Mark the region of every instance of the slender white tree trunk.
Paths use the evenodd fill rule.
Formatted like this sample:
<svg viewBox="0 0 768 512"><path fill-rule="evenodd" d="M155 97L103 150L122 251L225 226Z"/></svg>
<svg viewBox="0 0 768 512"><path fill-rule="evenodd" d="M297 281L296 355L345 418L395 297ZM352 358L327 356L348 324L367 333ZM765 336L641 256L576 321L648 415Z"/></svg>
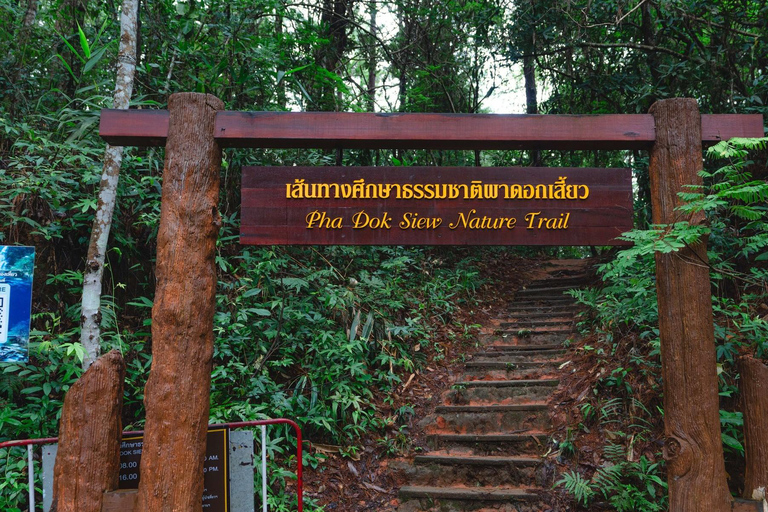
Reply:
<svg viewBox="0 0 768 512"><path fill-rule="evenodd" d="M107 145L104 158L103 171L99 189L98 204L89 244L83 286L81 326L81 342L86 352L82 367L87 368L100 354L100 329L101 313L100 308L104 262L116 198L118 181L122 158L123 148ZM139 0L124 0L122 5L121 26L116 82L113 105L114 109L128 109L133 87L137 49L137 24Z"/></svg>
<svg viewBox="0 0 768 512"><path fill-rule="evenodd" d="M25 15L23 19L22 26L25 28L31 27L35 21L38 8L38 0L27 0L27 9Z"/></svg>

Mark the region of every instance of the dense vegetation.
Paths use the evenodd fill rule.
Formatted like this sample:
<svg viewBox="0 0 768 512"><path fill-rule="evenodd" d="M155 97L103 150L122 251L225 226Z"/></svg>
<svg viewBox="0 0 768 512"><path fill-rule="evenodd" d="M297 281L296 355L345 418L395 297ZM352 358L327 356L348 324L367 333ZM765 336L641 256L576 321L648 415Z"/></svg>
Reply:
<svg viewBox="0 0 768 512"><path fill-rule="evenodd" d="M576 346L576 362L581 371L578 378L574 375L566 395L574 400L576 421L562 426L560 452L571 459L571 467L579 468L579 445L586 445L587 441L574 440L580 433L594 435L605 442L606 464L586 471L570 469L559 482L572 494L575 500L591 510L607 504L619 511L666 510L661 454L663 431L660 346L654 272L654 252L671 252L708 236L719 382L722 436L732 491L740 492L744 452L736 357L746 354L766 359L768 347L768 267L767 182L753 179L750 168L765 169L765 161L758 167L748 157L748 149L766 148L763 141L745 140L719 143L708 152L716 171L705 171L706 188L685 194L690 203L684 208L707 211L709 227L695 227L682 223L626 233L624 237L635 242L634 247L621 251L598 269L604 283L598 288L573 291L574 296L588 308L582 322L586 338Z"/></svg>
<svg viewBox="0 0 768 512"><path fill-rule="evenodd" d="M190 0L142 2L133 108L162 108L173 91L207 91L223 99L230 110L286 110L481 112L518 74L526 93L525 110L531 113L644 113L656 98L694 96L705 113L768 112L768 5L763 1L593 2L535 2L491 0L434 2L416 0L307 2ZM521 152L227 151L223 159L221 208L224 224L219 245L219 285L211 416L214 421L286 416L297 418L315 439L353 449L362 430L383 428L371 394L385 394L424 359L432 325L453 321L453 313L479 284L475 264L484 253L398 248L241 248L237 243L240 167L245 164L274 165L374 164L631 165L637 178L637 228L648 228L647 158L639 152ZM4 364L0 376L0 440L54 435L63 394L80 373L79 296L105 146L96 133L99 109L111 106L119 26L116 2L71 0L1 0L0 55L0 243L34 245L37 249L33 337L29 364ZM723 401L724 443L737 458L739 434L733 357L748 349L763 357L766 328L754 311L765 299L765 149L754 147L749 155L730 145L716 152L731 161L708 160L707 191L692 191L689 199L708 212ZM581 296L595 311L596 338L582 349L611 370L595 382L599 392L582 405L586 429L600 421L610 399L626 410L647 410L646 420L658 426L659 380L654 291L650 270L653 250L667 250L701 235L679 225L660 241L656 230L629 234L639 245L603 267L607 287ZM150 362L149 312L153 295L153 270L163 156L161 149L128 148L123 161L102 302L102 348L119 348L130 363L124 424L141 427L143 388ZM24 461L15 453L0 453L0 509L24 508ZM610 474L572 489L583 504L596 500ZM615 465L626 473L658 474L662 465ZM629 431L613 440L626 450L639 438ZM641 486L636 476L633 485L646 493L663 493L662 486ZM631 379L642 374L644 388Z"/></svg>

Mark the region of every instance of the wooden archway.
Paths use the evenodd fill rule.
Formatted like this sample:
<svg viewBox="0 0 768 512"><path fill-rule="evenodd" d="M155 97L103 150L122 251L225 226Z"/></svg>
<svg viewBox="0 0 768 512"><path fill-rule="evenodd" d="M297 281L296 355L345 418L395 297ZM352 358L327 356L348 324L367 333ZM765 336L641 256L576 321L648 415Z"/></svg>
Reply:
<svg viewBox="0 0 768 512"><path fill-rule="evenodd" d="M680 218L678 193L688 184L701 184L702 146L735 137L763 137L762 115L700 115L695 99L673 99L656 102L649 114L581 116L524 115L227 112L216 97L184 92L171 96L168 111L130 110L103 110L99 134L112 145L166 146L161 222L158 238L158 279L153 318L153 362L146 394L147 421L138 510L198 510L203 488L194 477L199 468L201 479L212 353L213 291L215 287L214 252L218 215L216 211L221 147L318 148L527 149L644 149L649 151L654 224L678 222L704 223L703 213ZM669 463L670 508L675 512L724 511L732 509L727 487L720 433L712 312L705 242L678 252L656 256L666 433L665 455ZM193 477L181 479L173 477L187 470Z"/></svg>

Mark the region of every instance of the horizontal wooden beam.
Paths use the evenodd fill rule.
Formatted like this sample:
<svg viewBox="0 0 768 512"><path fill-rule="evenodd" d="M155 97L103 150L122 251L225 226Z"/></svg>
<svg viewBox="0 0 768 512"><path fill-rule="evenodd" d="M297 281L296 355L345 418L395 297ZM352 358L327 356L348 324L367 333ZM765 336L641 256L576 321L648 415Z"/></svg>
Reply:
<svg viewBox="0 0 768 512"><path fill-rule="evenodd" d="M468 115L415 113L405 114L343 113L318 112L313 113L225 112L217 117L216 134L222 144L228 146L268 146L287 147L356 148L483 149L523 149L527 148L578 149L642 148L650 145L654 138L653 118L649 116L615 115L597 116L496 115L490 114Z"/></svg>
<svg viewBox="0 0 768 512"><path fill-rule="evenodd" d="M169 125L169 110L125 110L105 109L101 112L99 132L100 136L109 144L127 146L165 146Z"/></svg>
<svg viewBox="0 0 768 512"><path fill-rule="evenodd" d="M564 149L568 150L617 149L647 149L656 141L653 116L645 114L620 114L575 116L559 115L384 113L298 112L254 112L222 111L216 115L215 137L223 147L284 148L365 148L374 149L397 148L432 149ZM99 134L112 145L164 146L168 128L168 112L160 110L102 110ZM727 114L722 115L702 115L702 142L708 145L733 137L764 137L762 114Z"/></svg>

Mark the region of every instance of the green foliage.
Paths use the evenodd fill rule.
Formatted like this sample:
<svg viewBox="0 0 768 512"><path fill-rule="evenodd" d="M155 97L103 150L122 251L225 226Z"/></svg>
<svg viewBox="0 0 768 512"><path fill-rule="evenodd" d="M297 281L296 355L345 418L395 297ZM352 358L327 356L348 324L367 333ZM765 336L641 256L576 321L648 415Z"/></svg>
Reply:
<svg viewBox="0 0 768 512"><path fill-rule="evenodd" d="M715 328L722 343L718 350L720 355L731 361L735 352L728 348L729 340L737 336L741 343L750 343L759 355L765 352L766 324L759 316L750 313L750 301L759 297L768 273L758 265L749 268L747 272L739 271L739 261L763 261L768 245L768 209L764 206L768 195L768 182L752 179L747 169L753 162L745 159L749 148L765 148L766 139L735 139L712 147L708 152L711 157L736 157L736 161L710 172L703 172L709 191L686 192L680 195L688 202L679 209L684 212L705 212L708 225L683 222L625 233L621 238L633 242L634 246L619 253L614 260L599 267L605 283L601 290L572 291L577 300L591 307L588 325L603 330L608 338L615 337L623 327L637 331L642 338L653 339L657 318L655 288L652 279L655 253L669 253L700 242L704 236L708 236L710 264L714 290L722 289L726 280L735 280L755 289L743 296L739 303L721 293L713 296L714 308L723 324Z"/></svg>
<svg viewBox="0 0 768 512"><path fill-rule="evenodd" d="M732 451L744 456L744 448L741 442L743 438L743 433L740 427L743 427L743 416L741 412L732 412L720 410L721 433L724 449Z"/></svg>
<svg viewBox="0 0 768 512"><path fill-rule="evenodd" d="M599 495L610 504L611 508L619 512L654 512L667 510L668 502L666 495L667 484L662 480L661 463L652 463L643 456L637 461L628 461L623 458L624 452L621 446L610 445L605 448L606 454L612 454L609 461L595 471L591 479L587 479L581 474L575 471L566 472L554 486L562 486L582 507L589 507Z"/></svg>
<svg viewBox="0 0 768 512"><path fill-rule="evenodd" d="M372 427L374 416L373 389L385 393L401 382L400 373L413 371L420 362L413 347L430 345L430 327L424 318L447 321L456 307L455 299L466 296L468 282L461 272L450 271L418 249L337 247L321 250L310 248L255 248L242 250L222 282L215 322L217 363L212 382L212 418L247 420L269 415L296 418L313 438L330 442L349 442Z"/></svg>
<svg viewBox="0 0 768 512"><path fill-rule="evenodd" d="M27 453L25 448L19 447L7 448L0 449L0 474L3 476L0 480L0 508L5 511L10 512L23 512L19 505L25 503L28 496L28 488ZM39 472L39 464L35 463L36 468ZM36 492L40 491L36 484Z"/></svg>
<svg viewBox="0 0 768 512"><path fill-rule="evenodd" d="M558 486L562 485L567 492L573 495L576 501L583 506L587 506L592 499L596 494L596 490L590 485L590 481L584 478L580 473L574 471L570 471L562 475L562 478L554 486Z"/></svg>
<svg viewBox="0 0 768 512"><path fill-rule="evenodd" d="M680 213L705 216L706 223L679 222L625 233L622 238L633 242L633 246L619 252L613 260L598 267L603 279L603 287L570 292L578 301L589 306L579 325L597 336L596 342L581 348L603 368L593 390L597 396L582 404L583 428L614 426L631 431L629 453L633 444L652 440L655 423L648 410L653 405L640 403L634 395L642 390L632 385L650 386L657 398L660 393L660 346L654 274L655 253L674 253L685 247L707 240L715 319L714 327L722 408L720 415L724 450L733 457L743 457L742 413L730 411L737 393L735 359L740 353L749 352L765 358L768 326L755 307L766 299L768 273L763 263L768 245L767 213L768 185L764 179L754 179L749 170L756 168L750 152L766 149L766 139L735 139L712 146L707 154L713 160L726 160L725 165L702 172L705 187L691 188L680 195L685 202ZM559 481L584 506L600 491L611 489L602 495L618 510L658 510L652 495L663 490L654 477L660 468L642 459L635 463L620 462L608 469L601 468L589 482L573 472ZM614 471L625 475L631 471L635 483L628 486ZM606 446L605 455L616 462L610 447Z"/></svg>

